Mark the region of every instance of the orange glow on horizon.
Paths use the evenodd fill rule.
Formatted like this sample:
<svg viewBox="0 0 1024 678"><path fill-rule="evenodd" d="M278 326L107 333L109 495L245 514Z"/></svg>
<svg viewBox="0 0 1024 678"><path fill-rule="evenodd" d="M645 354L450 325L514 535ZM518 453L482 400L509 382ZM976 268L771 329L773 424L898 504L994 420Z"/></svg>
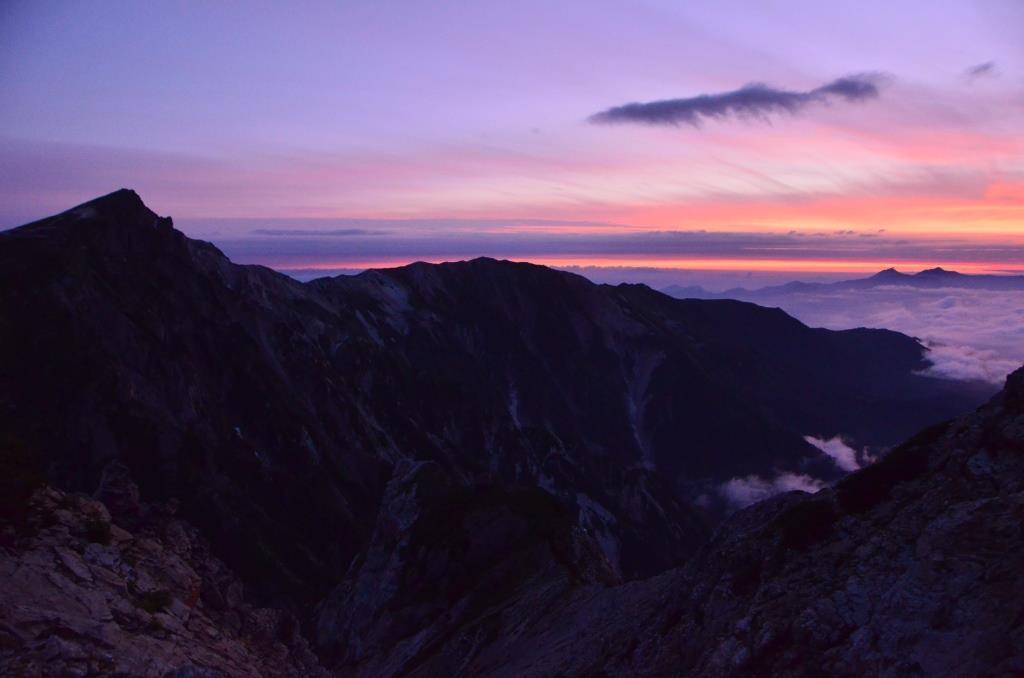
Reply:
<svg viewBox="0 0 1024 678"><path fill-rule="evenodd" d="M890 196L827 196L792 199L752 199L733 201L696 201L679 204L636 206L612 211L606 220L636 224L667 230L693 229L720 230L761 230L811 232L829 232L845 229L868 233L884 230L890 235L976 237L980 235L1024 239L1024 186L1006 183L989 185L983 198L964 198L940 195Z"/></svg>
<svg viewBox="0 0 1024 678"><path fill-rule="evenodd" d="M1011 271L1024 273L1024 264L962 261L876 260L781 259L703 258L612 256L591 257L585 256L538 256L508 256L509 261L526 262L557 268L574 267L601 267L646 268L709 271L740 271L810 273L874 273L890 267L909 273L938 266L950 270L974 274ZM294 264L283 261L262 261L263 265L278 269L297 270L338 270L395 268L417 262L442 263L467 260L466 257L439 257L362 260L338 260L304 261Z"/></svg>
<svg viewBox="0 0 1024 678"><path fill-rule="evenodd" d="M643 230L688 230L766 232L830 233L844 229L871 235L881 231L900 237L935 237L1016 239L1024 243L1024 181L996 178L985 183L935 180L934 185L892 186L886 189L852 188L850 193L828 193L716 195L651 200L647 202L619 202L612 198L605 202L581 201L568 205L539 201L501 209L463 209L441 213L432 209L400 213L383 212L362 214L360 218L373 219L406 218L498 219L511 221L530 216L540 216L563 225L522 224L511 229L517 232L574 234L624 232ZM509 232L508 227L480 231ZM573 224L586 221L608 225ZM338 218L354 216L348 213L333 215ZM608 184L611 195L616 184Z"/></svg>

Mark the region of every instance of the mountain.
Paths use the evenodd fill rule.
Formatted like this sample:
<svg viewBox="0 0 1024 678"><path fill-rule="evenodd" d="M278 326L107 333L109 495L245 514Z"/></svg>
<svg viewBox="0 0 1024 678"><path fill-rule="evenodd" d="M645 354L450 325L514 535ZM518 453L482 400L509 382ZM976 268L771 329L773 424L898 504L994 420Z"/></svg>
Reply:
<svg viewBox="0 0 1024 678"><path fill-rule="evenodd" d="M734 288L721 292L713 292L698 286L686 286L672 285L663 289L664 293L677 298L765 300L793 293L830 292L875 288L886 286L932 289L944 288L986 290L1024 290L1024 275L965 274L936 267L913 274L905 274L891 267L867 277L828 283L809 283L796 281L785 284L754 289Z"/></svg>
<svg viewBox="0 0 1024 678"><path fill-rule="evenodd" d="M826 284L795 282L753 290L738 288L719 293L693 288L668 288L665 293L681 298L731 298L779 308L810 325L835 329L882 326L919 338L930 349L931 373L959 379L972 379L988 382L993 394L1006 376L1024 361L1024 333L1017 312L1024 290L1024 276L967 275L935 267L910 276L890 268L866 278Z"/></svg>
<svg viewBox="0 0 1024 678"><path fill-rule="evenodd" d="M1008 379L1005 391L975 413L927 429L900 446L882 461L815 495L792 491L734 514L688 564L648 579L618 585L581 540L563 539L570 522L548 493L524 493L510 501L471 492L435 511L419 512L416 488L438 481L432 462L404 465L390 486L376 534L361 568L365 574L318 607L314 634L357 634L359 648L340 655L321 643L320 660L313 655L293 615L247 601L240 583L193 527L175 515L175 506L146 504L120 465L109 469L94 499L43 487L35 491L22 522L0 531L0 609L4 610L0 670L11 675L133 674L177 677L236 675L314 676L326 674L321 659L341 675L451 675L534 676L569 675L915 675L960 676L1017 675L1024 669L1024 532L1024 367ZM410 586L411 581L441 575L442 586ZM401 528L412 534L401 548Z"/></svg>
<svg viewBox="0 0 1024 678"><path fill-rule="evenodd" d="M432 665L411 670L408 675L429 675L462 666L465 675L754 676L858 675L1007 676L1024 673L1024 539L1024 367L1008 377L1005 390L978 411L918 433L877 464L850 475L834 487L811 495L799 491L778 496L733 515L707 545L685 566L656 577L614 587L580 587L539 614L508 620L493 642L467 661L454 650L436 655Z"/></svg>
<svg viewBox="0 0 1024 678"><path fill-rule="evenodd" d="M137 512L116 506L133 492L102 492L122 473L149 504L169 506L245 584L249 604L300 616L320 658L335 669L376 673L427 671L462 646L472 658L508 633L505 609L532 616L579 590L601 589L668 570L692 558L727 511L721 487L734 479L788 477L836 481L843 472L803 436L843 436L857 446L886 448L922 427L971 408L983 398L977 386L923 375L928 353L916 340L888 330L813 330L780 311L734 301L676 300L641 285L604 286L544 267L485 259L438 265L421 264L300 283L263 267L234 265L211 244L187 238L126 189L0 235L0 447L6 478L4 519L24 523L28 498L39 484L102 497L118 528L151 530ZM16 553L31 553L39 533L13 531ZM44 548L89 548L61 532Z"/></svg>

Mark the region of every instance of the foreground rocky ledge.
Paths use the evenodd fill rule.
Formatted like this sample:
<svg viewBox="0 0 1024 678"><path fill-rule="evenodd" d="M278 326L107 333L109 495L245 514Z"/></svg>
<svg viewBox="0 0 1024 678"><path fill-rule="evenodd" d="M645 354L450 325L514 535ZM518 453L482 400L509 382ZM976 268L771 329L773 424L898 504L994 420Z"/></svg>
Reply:
<svg viewBox="0 0 1024 678"><path fill-rule="evenodd" d="M104 502L46 487L36 490L20 523L3 527L0 558L0 608L0 676L65 676L108 675L204 677L247 675L314 676L323 673L299 632L295 617L279 610L255 607L244 602L241 582L210 552L193 527L173 516L173 506L149 507L132 503L133 486L122 486L116 496L128 510L122 522L133 523L131 532L116 523Z"/></svg>

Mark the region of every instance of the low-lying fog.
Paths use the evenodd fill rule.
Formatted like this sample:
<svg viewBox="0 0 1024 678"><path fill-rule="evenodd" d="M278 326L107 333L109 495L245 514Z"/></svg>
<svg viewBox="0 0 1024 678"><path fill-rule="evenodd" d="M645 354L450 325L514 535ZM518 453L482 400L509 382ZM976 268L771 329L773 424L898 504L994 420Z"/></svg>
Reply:
<svg viewBox="0 0 1024 678"><path fill-rule="evenodd" d="M901 286L881 286L867 289L822 290L774 295L757 299L757 304L777 306L809 325L837 329L872 327L893 329L918 338L929 347L934 373L954 378L979 379L1001 384L1007 374L1024 363L1024 289L1011 291L955 288L925 289Z"/></svg>

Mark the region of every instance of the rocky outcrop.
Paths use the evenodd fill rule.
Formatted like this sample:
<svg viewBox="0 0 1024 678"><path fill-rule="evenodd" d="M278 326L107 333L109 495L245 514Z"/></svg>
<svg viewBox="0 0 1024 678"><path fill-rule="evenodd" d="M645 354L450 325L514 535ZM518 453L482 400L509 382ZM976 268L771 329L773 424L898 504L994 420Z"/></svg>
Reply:
<svg viewBox="0 0 1024 678"><path fill-rule="evenodd" d="M682 619L667 630L658 649L651 644L632 660L654 671L673 663L707 675L731 675L742 671L801 676L809 669L836 675L1014 675L1024 672L1024 532L1024 409L1016 396L1024 370L1010 376L1005 394L975 413L917 435L879 463L814 496L790 496L754 510L723 529L701 557L690 566L682 588L688 592Z"/></svg>
<svg viewBox="0 0 1024 678"><path fill-rule="evenodd" d="M184 677L251 676L326 676L300 633L295 616L281 610L256 607L246 602L241 581L212 554L195 529L175 516L172 507L122 503L119 516L131 518L132 532L98 500L44 486L34 492L19 523L4 525L0 555L0 674L11 676L55 676L115 675ZM119 496L137 494L129 481L121 477ZM112 476L105 475L104 493L111 492Z"/></svg>

